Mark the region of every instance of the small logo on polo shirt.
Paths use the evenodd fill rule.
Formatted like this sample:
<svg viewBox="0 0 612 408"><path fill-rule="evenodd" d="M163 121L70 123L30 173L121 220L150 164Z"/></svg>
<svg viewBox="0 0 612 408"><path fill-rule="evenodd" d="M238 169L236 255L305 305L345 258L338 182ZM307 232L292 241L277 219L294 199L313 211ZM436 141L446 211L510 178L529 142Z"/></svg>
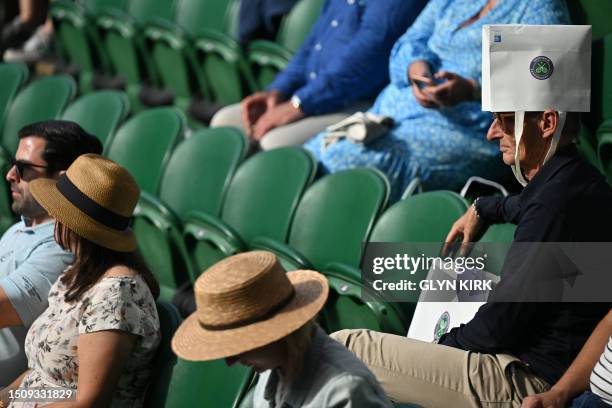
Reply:
<svg viewBox="0 0 612 408"><path fill-rule="evenodd" d="M450 317L449 312L445 311L438 320L434 329L434 342L438 342L442 336L447 333L450 326Z"/></svg>
<svg viewBox="0 0 612 408"><path fill-rule="evenodd" d="M543 56L538 56L531 61L530 66L530 72L533 77L539 80L544 80L549 78L552 74L554 70L554 65L550 58Z"/></svg>

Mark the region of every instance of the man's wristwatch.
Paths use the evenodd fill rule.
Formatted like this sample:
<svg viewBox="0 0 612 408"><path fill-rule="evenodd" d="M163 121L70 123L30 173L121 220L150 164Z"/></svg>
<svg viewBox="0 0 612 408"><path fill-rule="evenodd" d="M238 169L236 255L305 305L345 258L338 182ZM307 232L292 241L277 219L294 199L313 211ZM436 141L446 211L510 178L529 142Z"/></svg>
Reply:
<svg viewBox="0 0 612 408"><path fill-rule="evenodd" d="M478 198L476 198L472 204L472 209L474 213L478 219L481 219L481 216L478 210L478 202L480 198L479 196Z"/></svg>
<svg viewBox="0 0 612 408"><path fill-rule="evenodd" d="M291 105L296 109L301 110L301 100L297 95L293 95L290 100Z"/></svg>

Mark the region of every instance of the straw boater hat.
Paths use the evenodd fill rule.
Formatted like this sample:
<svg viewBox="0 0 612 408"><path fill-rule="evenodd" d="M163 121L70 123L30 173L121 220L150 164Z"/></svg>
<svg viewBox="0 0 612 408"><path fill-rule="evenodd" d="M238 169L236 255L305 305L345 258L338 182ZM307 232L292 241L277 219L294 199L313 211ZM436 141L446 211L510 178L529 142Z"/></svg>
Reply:
<svg viewBox="0 0 612 408"><path fill-rule="evenodd" d="M272 343L287 336L298 329L314 317L324 305L328 294L328 286L326 278L316 271L298 271L286 273L273 253L262 251L255 251L236 255L221 261L214 265L202 274L195 283L195 295L197 310L182 323L172 339L172 348L179 357L187 360L198 361L218 359L237 355Z"/></svg>
<svg viewBox="0 0 612 408"><path fill-rule="evenodd" d="M37 179L32 181L29 188L37 202L54 218L79 235L103 247L122 252L133 252L137 247L130 225L130 219L139 197L139 189L133 178L127 170L114 162L96 154L86 154L78 157L68 169L58 180L48 179Z"/></svg>

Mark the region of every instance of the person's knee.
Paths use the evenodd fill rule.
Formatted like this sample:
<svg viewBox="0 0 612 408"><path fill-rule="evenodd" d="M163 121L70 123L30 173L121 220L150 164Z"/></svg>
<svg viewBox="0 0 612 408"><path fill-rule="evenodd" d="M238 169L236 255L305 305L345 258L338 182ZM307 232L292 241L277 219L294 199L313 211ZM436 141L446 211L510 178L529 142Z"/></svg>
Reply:
<svg viewBox="0 0 612 408"><path fill-rule="evenodd" d="M367 329L344 329L331 334L330 337L350 350L354 352L355 350L355 345L361 341L369 337Z"/></svg>
<svg viewBox="0 0 612 408"><path fill-rule="evenodd" d="M232 126L238 126L242 124L242 120L241 116L240 109L234 105L230 105L221 109L215 114L211 120L210 125L211 127Z"/></svg>

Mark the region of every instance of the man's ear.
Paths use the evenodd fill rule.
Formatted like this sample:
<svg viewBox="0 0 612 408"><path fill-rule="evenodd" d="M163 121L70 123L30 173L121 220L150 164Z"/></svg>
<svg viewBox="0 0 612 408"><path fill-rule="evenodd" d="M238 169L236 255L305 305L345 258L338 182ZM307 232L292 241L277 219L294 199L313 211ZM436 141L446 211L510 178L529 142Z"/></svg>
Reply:
<svg viewBox="0 0 612 408"><path fill-rule="evenodd" d="M542 133L542 138L547 139L552 137L557 129L559 117L557 111L549 109L546 109L542 114L538 123L540 129Z"/></svg>

